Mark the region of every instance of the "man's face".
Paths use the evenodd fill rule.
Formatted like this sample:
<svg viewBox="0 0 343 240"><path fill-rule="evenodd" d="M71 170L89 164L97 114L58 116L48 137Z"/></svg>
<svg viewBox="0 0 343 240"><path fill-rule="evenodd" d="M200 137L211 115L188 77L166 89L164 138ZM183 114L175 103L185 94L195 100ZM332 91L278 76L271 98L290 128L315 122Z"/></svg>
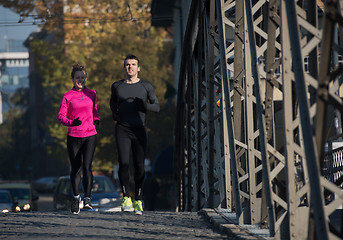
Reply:
<svg viewBox="0 0 343 240"><path fill-rule="evenodd" d="M127 59L125 62L124 68L127 76L131 77L136 76L137 76L139 71L140 71L140 66L138 66L138 61L134 59Z"/></svg>

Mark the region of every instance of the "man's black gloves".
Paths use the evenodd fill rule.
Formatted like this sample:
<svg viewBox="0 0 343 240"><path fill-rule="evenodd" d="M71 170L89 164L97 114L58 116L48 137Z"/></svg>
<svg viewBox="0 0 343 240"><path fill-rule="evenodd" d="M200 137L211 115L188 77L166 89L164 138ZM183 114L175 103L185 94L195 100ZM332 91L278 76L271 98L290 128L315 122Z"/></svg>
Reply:
<svg viewBox="0 0 343 240"><path fill-rule="evenodd" d="M120 119L118 114L116 113L112 113L112 116L113 120L118 122Z"/></svg>
<svg viewBox="0 0 343 240"><path fill-rule="evenodd" d="M73 126L77 126L81 125L82 121L79 120L79 116L78 118L73 120L72 124Z"/></svg>
<svg viewBox="0 0 343 240"><path fill-rule="evenodd" d="M147 104L146 102L139 98L135 98L133 101L133 102L137 107L139 111L146 112Z"/></svg>

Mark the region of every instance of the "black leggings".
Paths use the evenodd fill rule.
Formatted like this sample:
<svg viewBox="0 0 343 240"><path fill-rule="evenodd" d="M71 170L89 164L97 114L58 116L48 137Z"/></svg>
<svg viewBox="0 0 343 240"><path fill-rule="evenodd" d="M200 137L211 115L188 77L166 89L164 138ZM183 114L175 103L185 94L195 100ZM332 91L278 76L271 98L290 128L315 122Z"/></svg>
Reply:
<svg viewBox="0 0 343 240"><path fill-rule="evenodd" d="M134 168L135 194L135 200L142 200L142 190L144 181L145 173L145 168L144 164L146 149L147 141L147 137L145 127L130 128L117 124L115 130L116 141L118 154L119 168L118 173L122 191L123 196L129 196L130 192L129 189L130 181L129 168L130 152L132 149L132 153Z"/></svg>
<svg viewBox="0 0 343 240"><path fill-rule="evenodd" d="M92 162L97 142L96 135L91 136L82 138L76 137L72 137L68 135L67 138L67 147L71 165L71 170L70 174L71 184L73 191L74 196L79 195L79 187L81 180L81 165L82 167L83 179L82 181L84 189L85 197L90 197L93 180L92 167Z"/></svg>

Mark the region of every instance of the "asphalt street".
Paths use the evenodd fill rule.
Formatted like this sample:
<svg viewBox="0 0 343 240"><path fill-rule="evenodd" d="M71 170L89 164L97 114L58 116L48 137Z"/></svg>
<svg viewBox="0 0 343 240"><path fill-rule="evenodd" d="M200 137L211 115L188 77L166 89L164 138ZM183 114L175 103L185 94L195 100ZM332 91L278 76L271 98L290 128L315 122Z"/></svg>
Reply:
<svg viewBox="0 0 343 240"><path fill-rule="evenodd" d="M91 212L81 211L79 215L73 215L68 211L52 211L48 212L36 211L38 212L0 214L0 239L23 239L27 240L32 239L38 240L55 239L80 239L84 240L115 239L185 239L189 240L196 239L230 239L227 235L223 235L216 231L212 227L204 217L195 212L184 212L180 213L172 212L162 212L158 211L152 212L145 211L142 216L136 215L131 212Z"/></svg>
<svg viewBox="0 0 343 240"><path fill-rule="evenodd" d="M52 194L48 193L44 193L46 194L39 194L39 197L37 205L38 205L38 210L42 212L48 212L53 211L53 198Z"/></svg>
<svg viewBox="0 0 343 240"><path fill-rule="evenodd" d="M227 235L223 235L213 228L213 226L204 216L194 212L182 212L182 213L162 211L145 211L142 216L135 215L133 212L97 212L81 211L79 215L74 215L67 211L54 211L52 202L53 200L52 194L40 194L38 202L38 211L34 212L27 212L0 214L0 239L23 239L27 240L32 239L36 240L59 239L80 239L84 240L117 239L185 239L189 240L196 239L230 239Z"/></svg>

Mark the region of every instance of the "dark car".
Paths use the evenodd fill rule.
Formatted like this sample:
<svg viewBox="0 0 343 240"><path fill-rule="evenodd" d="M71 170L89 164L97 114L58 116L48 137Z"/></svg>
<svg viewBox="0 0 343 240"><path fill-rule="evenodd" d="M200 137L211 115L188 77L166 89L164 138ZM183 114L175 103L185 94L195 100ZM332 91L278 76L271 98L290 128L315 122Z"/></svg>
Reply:
<svg viewBox="0 0 343 240"><path fill-rule="evenodd" d="M91 195L91 204L93 207L93 211L120 211L121 202L120 199L120 195L115 188L113 184L109 178L105 176L96 175L93 179L93 185ZM73 200L72 190L69 176L63 176L59 178L59 179L54 192L53 205L55 210L69 210ZM82 199L84 198L84 194L83 188L81 183L80 186L80 194ZM81 210L83 206L83 202L81 202L80 206Z"/></svg>
<svg viewBox="0 0 343 240"><path fill-rule="evenodd" d="M6 190L0 190L0 212L4 213L11 212L15 212L20 211L20 207L19 207L17 202L15 202L10 192Z"/></svg>
<svg viewBox="0 0 343 240"><path fill-rule="evenodd" d="M7 190L10 192L13 197L15 202L18 202L19 208L20 206L21 211L34 211L38 210L38 206L37 204L39 196L35 193L31 183L27 182L20 182L22 181L15 182L9 181L5 181L0 183L0 189Z"/></svg>
<svg viewBox="0 0 343 240"><path fill-rule="evenodd" d="M58 177L54 177L52 176L50 177L44 177L40 178L33 182L33 186L36 191L42 193L52 193L54 190L56 186L58 179Z"/></svg>

